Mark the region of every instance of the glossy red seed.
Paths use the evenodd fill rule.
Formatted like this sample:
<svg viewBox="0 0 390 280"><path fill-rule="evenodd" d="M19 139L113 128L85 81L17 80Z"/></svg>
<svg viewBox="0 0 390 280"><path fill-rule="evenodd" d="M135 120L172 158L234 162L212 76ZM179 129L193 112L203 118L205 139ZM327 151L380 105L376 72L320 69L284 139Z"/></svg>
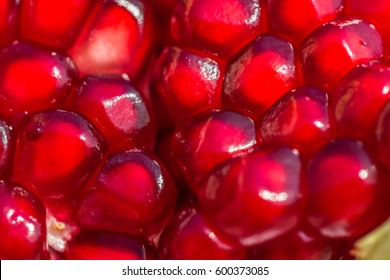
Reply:
<svg viewBox="0 0 390 280"><path fill-rule="evenodd" d="M61 54L53 52L49 52L36 46L24 43L15 43L4 49L0 53L0 98L2 101L0 104L0 114L8 118L14 117L19 118L25 114L40 110L58 107L63 104L69 92L75 76L73 65L69 58Z"/></svg>
<svg viewBox="0 0 390 280"><path fill-rule="evenodd" d="M169 47L162 52L156 65L154 76L154 84L158 93L165 104L167 112L171 115L172 120L177 124L194 115L203 111L220 108L220 95L222 79L221 67L215 60L175 47Z"/></svg>
<svg viewBox="0 0 390 280"><path fill-rule="evenodd" d="M209 52L215 55L225 58L229 58L254 38L260 34L260 23L261 12L259 0L228 0L224 1L216 0L210 0L206 1L200 0L185 0L181 1L177 1L171 22L171 33L174 40L183 45L203 51Z"/></svg>
<svg viewBox="0 0 390 280"><path fill-rule="evenodd" d="M218 164L225 160L249 152L256 144L256 138L254 122L248 117L232 111L220 111L199 115L177 128L171 140L170 149L180 168L184 177L195 195L197 192L197 183L205 174Z"/></svg>
<svg viewBox="0 0 390 280"><path fill-rule="evenodd" d="M132 86L130 82L118 77L89 76L81 81L80 85L68 105L68 109L80 113L90 120L103 135L107 140L111 150L117 150L121 147L128 145L128 141L132 145L136 144L153 148L155 140L155 120L149 105L139 91Z"/></svg>
<svg viewBox="0 0 390 280"><path fill-rule="evenodd" d="M176 189L169 175L161 165L155 156L151 154L137 150L130 150L112 155L106 162L79 201L78 212L77 217L79 224L86 228L93 230L113 231L126 233L147 238L160 232L170 217L176 201Z"/></svg>
<svg viewBox="0 0 390 280"><path fill-rule="evenodd" d="M11 167L11 163L10 161L12 156L13 148L13 138L11 135L12 127L10 126L5 122L1 120L0 121L0 178L2 179L11 177L10 176Z"/></svg>
<svg viewBox="0 0 390 280"><path fill-rule="evenodd" d="M93 10L93 5L95 1L91 0L74 0L62 1L40 0L24 0L22 3L22 9L20 27L20 36L24 39L30 40L44 45L59 49L66 50L73 42L80 31L82 26L88 18L88 14Z"/></svg>
<svg viewBox="0 0 390 280"><path fill-rule="evenodd" d="M46 231L45 220L45 208L41 201L36 196L17 184L0 181L0 259L35 259L39 258L45 248Z"/></svg>
<svg viewBox="0 0 390 280"><path fill-rule="evenodd" d="M297 0L293 1L277 0L268 0L268 12L272 31L292 42L297 46L299 46L301 42L309 33L322 24L334 19L341 11L343 7L343 0Z"/></svg>
<svg viewBox="0 0 390 280"><path fill-rule="evenodd" d="M305 86L292 91L284 95L266 112L259 125L259 132L263 143L271 145L286 145L299 150L302 155L309 155L315 151L329 140L331 135L330 130L330 121L328 111L328 96L326 91L320 88L309 86Z"/></svg>
<svg viewBox="0 0 390 280"><path fill-rule="evenodd" d="M72 197L80 191L99 165L105 151L105 146L100 136L90 123L80 116L71 112L56 110L52 110L30 115L22 124L18 131L13 174L13 180L20 183L30 189L44 199L63 199Z"/></svg>
<svg viewBox="0 0 390 280"><path fill-rule="evenodd" d="M159 245L159 255L160 259L187 260L202 260L243 259L245 256L245 249L217 236L213 230L207 224L203 216L208 215L199 213L195 206L190 205L178 211L170 221L170 222L165 228L160 238Z"/></svg>
<svg viewBox="0 0 390 280"><path fill-rule="evenodd" d="M390 98L390 66L382 63L376 62L359 66L350 71L339 83L334 93L333 101L335 121L338 134L343 136L366 140L371 140L376 119L384 105Z"/></svg>
<svg viewBox="0 0 390 280"><path fill-rule="evenodd" d="M387 208L385 200L389 197L390 191L389 186L384 186L381 167L375 164L375 162L360 142L349 140L337 140L330 143L319 151L313 158L308 167L307 175L308 193L307 218L308 222L324 236L332 238L355 238L378 225L384 217L385 209Z"/></svg>
<svg viewBox="0 0 390 280"><path fill-rule="evenodd" d="M300 228L288 234L259 246L250 249L250 259L267 260L329 260L337 257L336 249L332 248L332 244L326 239L310 228Z"/></svg>
<svg viewBox="0 0 390 280"><path fill-rule="evenodd" d="M339 19L326 23L311 33L304 41L301 48L301 57L306 83L324 87L324 88L332 90L340 79L350 70L359 64L367 62L374 59L380 59L383 55L382 39L380 33L376 30L374 26L365 21L355 18L339 18Z"/></svg>
<svg viewBox="0 0 390 280"><path fill-rule="evenodd" d="M378 156L385 165L387 167L387 171L390 172L390 100L384 107L379 115L378 120L375 126L375 140L374 145L376 152Z"/></svg>
<svg viewBox="0 0 390 280"><path fill-rule="evenodd" d="M259 119L266 109L267 109L282 95L286 92L294 88L298 84L298 80L293 47L290 43L272 35L265 35L258 38L250 44L243 50L228 64L223 88L222 99L223 105L250 115L255 119Z"/></svg>
<svg viewBox="0 0 390 280"><path fill-rule="evenodd" d="M79 260L142 260L146 259L146 252L145 246L128 236L109 232L82 232L75 236L72 240L68 242L64 255L66 259Z"/></svg>
<svg viewBox="0 0 390 280"><path fill-rule="evenodd" d="M18 18L18 14L19 0L0 0L0 35L1 33L0 40L0 46L3 46L13 41L16 36L17 22Z"/></svg>
<svg viewBox="0 0 390 280"><path fill-rule="evenodd" d="M374 25L381 34L384 42L385 50L385 56L388 60L390 56L390 20L389 16L390 12L390 2L386 0L376 0L374 5L367 5L367 1L363 0L344 0L344 13L350 15L359 17L364 19Z"/></svg>
<svg viewBox="0 0 390 280"><path fill-rule="evenodd" d="M152 22L149 13L142 2L135 0L126 1L118 0L108 0L106 1L99 1L97 8L83 27L79 37L71 48L69 52L77 67L81 75L104 74L120 74L125 73L131 78L137 76L146 63L153 38L151 32Z"/></svg>
<svg viewBox="0 0 390 280"><path fill-rule="evenodd" d="M284 234L293 229L298 223L301 210L301 184L300 180L301 164L297 151L286 148L259 149L245 156L227 161L211 171L200 184L199 197L201 211L207 215L207 219L215 226L216 231L245 246L251 246L261 244Z"/></svg>
<svg viewBox="0 0 390 280"><path fill-rule="evenodd" d="M175 183L179 190L187 190L187 184L179 167L178 163L175 158L171 151L171 142L174 135L172 131L169 131L164 134L160 136L157 144L155 153L161 161L164 166L172 177Z"/></svg>

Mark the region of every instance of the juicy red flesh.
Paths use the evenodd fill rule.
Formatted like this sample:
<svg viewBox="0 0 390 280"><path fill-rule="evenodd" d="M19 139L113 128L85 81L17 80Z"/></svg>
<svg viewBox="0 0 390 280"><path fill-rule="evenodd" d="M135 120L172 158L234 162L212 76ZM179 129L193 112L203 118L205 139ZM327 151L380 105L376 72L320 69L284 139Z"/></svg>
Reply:
<svg viewBox="0 0 390 280"><path fill-rule="evenodd" d="M309 33L322 24L334 19L341 11L343 2L342 0L297 0L293 1L277 0L268 0L268 12L271 23L271 30L285 38L298 46L301 42Z"/></svg>
<svg viewBox="0 0 390 280"><path fill-rule="evenodd" d="M148 237L158 233L164 226L170 217L176 200L176 190L170 177L155 156L136 150L130 150L112 155L106 162L86 191L79 200L78 213L78 221L84 227L93 230L100 230L121 232L143 237Z"/></svg>
<svg viewBox="0 0 390 280"><path fill-rule="evenodd" d="M246 153L256 145L256 138L254 122L248 117L232 111L219 111L206 114L199 115L176 129L170 143L170 150L176 160L183 175L193 192L197 194L197 182L204 176L214 167L218 164L233 157Z"/></svg>
<svg viewBox="0 0 390 280"><path fill-rule="evenodd" d="M30 189L44 199L64 199L69 198L80 192L86 182L96 170L102 160L105 150L104 143L100 135L90 123L80 116L74 113L65 111L46 111L39 113L30 115L20 127L18 131L13 174L12 179Z"/></svg>
<svg viewBox="0 0 390 280"><path fill-rule="evenodd" d="M390 20L389 16L390 10L390 3L386 0L379 0L375 1L375 5L367 5L367 2L363 0L344 0L344 4L345 8L344 10L345 14L353 15L366 20L374 25L381 34L384 41L385 53L385 57L387 61L390 57Z"/></svg>
<svg viewBox="0 0 390 280"><path fill-rule="evenodd" d="M40 0L25 0L22 2L21 23L20 31L22 39L30 40L51 47L65 50L72 44L79 32L82 26L88 17L88 12L93 9L94 0L72 0L62 1Z"/></svg>
<svg viewBox="0 0 390 280"><path fill-rule="evenodd" d="M145 99L129 82L122 78L113 77L90 76L82 80L82 81L75 94L69 102L67 108L83 115L90 120L103 135L110 146L111 150L116 150L127 145L134 145L145 146L153 148L155 140L155 120L150 108Z"/></svg>
<svg viewBox="0 0 390 280"><path fill-rule="evenodd" d="M224 105L235 110L241 111L257 119L283 94L297 86L298 81L294 50L292 45L288 42L272 35L266 35L258 38L250 44L231 61L227 67L222 97L223 106Z"/></svg>
<svg viewBox="0 0 390 280"><path fill-rule="evenodd" d="M142 260L146 259L146 251L145 246L130 237L125 235L103 232L82 232L74 237L69 243L64 254L66 259L81 260Z"/></svg>
<svg viewBox="0 0 390 280"><path fill-rule="evenodd" d="M263 149L257 150L246 156L230 160L219 166L209 173L202 182L199 193L200 207L202 212L207 213L207 217L215 226L221 234L245 246L257 245L268 241L287 232L295 227L299 221L301 209L301 197L302 193L300 182L301 163L297 151L285 148L278 148L274 149Z"/></svg>
<svg viewBox="0 0 390 280"><path fill-rule="evenodd" d="M222 79L221 66L214 60L210 58L204 57L176 47L171 47L165 49L161 54L159 60L156 64L154 84L158 93L164 102L169 113L175 123L179 123L198 113L220 107L220 95Z"/></svg>
<svg viewBox="0 0 390 280"><path fill-rule="evenodd" d="M330 120L328 112L328 97L327 92L320 88L307 86L299 88L282 96L265 114L260 123L259 130L261 138L264 144L275 145L286 145L299 150L301 154L306 155L310 154L329 141L331 135L330 130Z"/></svg>
<svg viewBox="0 0 390 280"><path fill-rule="evenodd" d="M390 172L390 102L387 103L380 114L377 123L375 127L375 144L376 152L379 158L380 158L387 168L387 171Z"/></svg>
<svg viewBox="0 0 390 280"><path fill-rule="evenodd" d="M258 246L251 249L249 254L251 259L268 260L327 260L336 258L338 254L329 241L320 235L314 230L308 227L304 227L304 228L296 230L288 234L271 241L267 244Z"/></svg>
<svg viewBox="0 0 390 280"><path fill-rule="evenodd" d="M307 83L321 86L327 89L333 89L340 78L341 78L350 70L357 65L371 60L380 59L383 55L383 48L381 35L375 28L367 22L357 18L341 18L325 24L314 31L302 42L301 55L303 70Z"/></svg>
<svg viewBox="0 0 390 280"><path fill-rule="evenodd" d="M0 114L8 118L21 118L23 115L40 110L59 107L64 103L69 93L74 80L75 72L72 62L64 55L54 52L49 52L39 47L24 43L16 42L0 51L0 98L2 101L0 104Z"/></svg>
<svg viewBox="0 0 390 280"><path fill-rule="evenodd" d="M45 208L42 202L34 195L19 185L2 181L0 181L0 209L2 209L0 217L0 259L39 259L44 249L46 237L45 214Z"/></svg>
<svg viewBox="0 0 390 280"><path fill-rule="evenodd" d="M0 204L3 215L0 219L0 258L35 259L351 259L354 252L351 248L355 242L390 216L390 102L389 98L390 8L388 1L379 0L369 5L364 0L208 0L74 0L60 1L38 0L0 0Z"/></svg>
<svg viewBox="0 0 390 280"><path fill-rule="evenodd" d="M83 27L81 32L77 39L69 51L70 56L74 61L81 75L106 74L120 74L124 73L133 78L141 71L148 54L153 38L150 32L152 23L143 3L136 0L125 1L117 0L109 0L107 1L99 1L96 8Z"/></svg>
<svg viewBox="0 0 390 280"><path fill-rule="evenodd" d="M0 40L0 46L3 46L11 42L15 37L15 33L17 26L19 1L15 0L0 0L0 35L1 33Z"/></svg>
<svg viewBox="0 0 390 280"><path fill-rule="evenodd" d="M245 259L245 249L232 243L231 242L216 235L214 231L208 225L204 216L208 214L199 213L198 209L194 206L191 205L178 211L165 228L160 238L159 245L159 255L160 259L186 260L187 259L207 260L234 259Z"/></svg>
<svg viewBox="0 0 390 280"><path fill-rule="evenodd" d="M0 178L4 179L2 178L8 177L8 175L10 171L11 162L10 162L12 155L11 153L13 148L13 135L11 135L11 133L12 127L11 127L5 122L1 120L0 121L0 140L1 138L0 145Z"/></svg>
<svg viewBox="0 0 390 280"><path fill-rule="evenodd" d="M368 141L372 138L375 122L384 105L390 98L390 66L386 64L373 62L373 64L358 66L348 73L339 83L335 90L333 100L335 123L339 135L346 137L352 137Z"/></svg>
<svg viewBox="0 0 390 280"><path fill-rule="evenodd" d="M171 21L171 33L172 37L178 44L187 46L225 58L229 58L233 55L260 33L261 15L262 13L259 0L227 0L222 2L219 0L208 0L210 1L196 0L192 1L186 0L184 1L177 1Z"/></svg>
<svg viewBox="0 0 390 280"><path fill-rule="evenodd" d="M347 238L356 237L371 229L382 220L386 212L386 200L390 194L390 189L383 179L382 168L372 160L370 155L360 142L348 140L337 140L330 143L318 152L309 163L307 189L308 194L307 217L307 221L324 236L331 238Z"/></svg>

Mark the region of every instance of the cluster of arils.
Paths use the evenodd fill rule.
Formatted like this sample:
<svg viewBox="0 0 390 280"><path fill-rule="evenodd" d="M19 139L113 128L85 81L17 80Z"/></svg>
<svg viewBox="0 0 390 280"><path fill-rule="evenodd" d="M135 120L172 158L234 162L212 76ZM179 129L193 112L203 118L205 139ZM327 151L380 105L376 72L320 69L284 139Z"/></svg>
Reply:
<svg viewBox="0 0 390 280"><path fill-rule="evenodd" d="M333 259L350 258L349 250L356 240L381 224L390 214L390 2L380 0L368 7L364 0L191 0L65 0L0 0L0 202L0 259Z"/></svg>

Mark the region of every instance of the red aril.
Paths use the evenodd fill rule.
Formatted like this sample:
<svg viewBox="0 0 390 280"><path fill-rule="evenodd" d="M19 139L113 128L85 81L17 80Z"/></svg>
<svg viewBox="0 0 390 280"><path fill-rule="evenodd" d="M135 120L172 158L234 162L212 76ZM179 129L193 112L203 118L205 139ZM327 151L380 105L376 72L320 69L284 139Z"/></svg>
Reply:
<svg viewBox="0 0 390 280"><path fill-rule="evenodd" d="M390 172L390 101L388 101L379 115L377 122L375 126L375 137L374 148L375 146L377 156L379 157L387 168L387 172Z"/></svg>
<svg viewBox="0 0 390 280"><path fill-rule="evenodd" d="M368 141L372 140L374 125L379 114L384 105L390 98L390 66L386 64L377 62L371 62L373 63L360 65L349 72L338 84L333 95L333 102L335 122L335 126L339 135Z"/></svg>
<svg viewBox="0 0 390 280"><path fill-rule="evenodd" d="M217 111L198 115L180 126L176 129L170 143L170 150L178 164L180 169L190 188L193 193L197 195L197 184L202 177L215 166L225 160L247 153L256 146L256 138L254 122L248 117L232 111Z"/></svg>
<svg viewBox="0 0 390 280"><path fill-rule="evenodd" d="M11 135L12 127L10 126L5 122L1 120L0 121L0 173L0 177L1 179L8 178L10 177L12 152L13 152L13 135Z"/></svg>
<svg viewBox="0 0 390 280"><path fill-rule="evenodd" d="M105 138L110 146L110 150L115 151L128 145L132 146L136 144L142 146L153 148L155 140L155 121L154 116L149 105L139 91L132 86L130 82L120 77L100 76L89 76L82 80L74 95L73 95L68 103L67 108L78 113L83 115L91 121L102 134Z"/></svg>
<svg viewBox="0 0 390 280"><path fill-rule="evenodd" d="M382 58L383 52L382 38L380 33L376 30L374 26L365 21L358 18L348 18L339 18L323 25L314 30L303 42L301 48L301 58L305 80L306 83L323 87L326 89L333 90L337 82L350 70L359 64L373 60Z"/></svg>
<svg viewBox="0 0 390 280"><path fill-rule="evenodd" d="M355 238L380 224L389 210L386 204L390 191L385 174L381 166L374 161L361 142L349 140L335 140L324 147L312 158L307 169L307 197L308 203L306 217L307 221L324 236L331 238Z"/></svg>
<svg viewBox="0 0 390 280"><path fill-rule="evenodd" d="M21 21L20 26L21 37L24 39L29 40L58 49L66 50L73 42L88 18L89 13L93 10L96 1L90 0L71 0L63 1L41 0L23 0L22 3Z"/></svg>
<svg viewBox="0 0 390 280"><path fill-rule="evenodd" d="M48 52L43 48L30 44L18 42L14 42L13 44L5 48L0 51L0 98L2 101L0 104L0 114L8 118L14 118L19 119L25 114L45 109L57 108L63 105L70 91L75 75L75 70L73 64L68 57L56 52Z"/></svg>
<svg viewBox="0 0 390 280"><path fill-rule="evenodd" d="M114 154L109 157L97 175L80 198L78 207L77 220L82 227L92 230L98 230L120 232L129 234L147 239L160 232L172 214L176 200L176 189L169 175L156 157L147 152L134 149Z"/></svg>
<svg viewBox="0 0 390 280"><path fill-rule="evenodd" d="M102 160L105 152L105 144L100 135L90 123L80 116L72 112L57 110L52 110L29 115L20 126L18 131L12 179L17 182L25 186L46 200L70 198L80 192L84 185L94 173Z"/></svg>
<svg viewBox="0 0 390 280"><path fill-rule="evenodd" d="M175 47L169 47L162 52L156 64L154 75L154 85L158 94L165 104L168 112L175 124L179 123L198 113L209 110L220 108L220 96L222 80L222 67L215 60Z"/></svg>
<svg viewBox="0 0 390 280"><path fill-rule="evenodd" d="M281 95L297 86L299 82L297 73L297 69L294 50L291 43L272 35L265 35L259 37L248 45L236 56L230 61L227 67L224 83L222 98L223 105L234 110L240 111L251 116L256 120L260 118L266 109L268 109Z"/></svg>
<svg viewBox="0 0 390 280"><path fill-rule="evenodd" d="M18 184L0 181L0 209L2 209L0 217L0 259L37 259L41 257L45 249L46 235L45 214L45 208L42 202L34 195Z"/></svg>
<svg viewBox="0 0 390 280"><path fill-rule="evenodd" d="M216 232L244 246L252 246L266 242L284 234L293 229L300 221L302 206L301 167L298 151L286 148L262 148L244 156L226 161L211 171L201 182L199 191L200 211L206 215L206 219L215 226Z"/></svg>
<svg viewBox="0 0 390 280"><path fill-rule="evenodd" d="M170 222L165 228L160 238L159 245L159 255L160 259L187 260L203 260L240 259L244 259L246 253L244 248L218 236L206 222L207 213L199 213L197 207L189 203L189 206L181 207L173 217Z"/></svg>
<svg viewBox="0 0 390 280"><path fill-rule="evenodd" d="M146 250L145 246L129 236L107 232L81 232L72 239L67 245L64 255L66 259L79 260L142 260L146 259Z"/></svg>
<svg viewBox="0 0 390 280"><path fill-rule="evenodd" d="M264 115L259 124L259 133L263 143L269 145L286 145L299 150L301 154L307 156L311 154L328 141L331 136L331 124L328 111L328 95L326 91L317 87L306 86L298 88L282 96Z"/></svg>
<svg viewBox="0 0 390 280"><path fill-rule="evenodd" d="M268 0L268 8L269 18L271 22L271 30L280 36L284 37L298 47L304 38L314 29L322 24L334 19L342 11L343 5L343 0L297 0L293 1L277 0Z"/></svg>
<svg viewBox="0 0 390 280"><path fill-rule="evenodd" d="M151 16L145 6L143 2L136 0L123 1L119 0L109 0L105 1L99 1L93 13L83 27L81 32L77 39L69 51L69 53L79 71L81 76L85 75L102 74L125 74L132 78L139 76L140 72L146 64L153 39L151 28L153 24Z"/></svg>
<svg viewBox="0 0 390 280"><path fill-rule="evenodd" d="M15 38L18 21L18 10L20 1L16 0L0 0L0 35L1 33L0 40L0 46L2 47L7 44L11 42Z"/></svg>
<svg viewBox="0 0 390 280"><path fill-rule="evenodd" d="M325 238L309 227L305 226L285 235L282 236L265 244L250 249L249 255L251 259L266 260L326 260L338 258L337 250L329 240Z"/></svg>
<svg viewBox="0 0 390 280"><path fill-rule="evenodd" d="M259 0L228 0L224 1L216 0L210 0L206 1L200 0L181 0L177 1L171 21L171 33L173 40L177 42L181 45L204 51L223 58L229 58L233 55L254 38L260 34L261 15L262 13Z"/></svg>

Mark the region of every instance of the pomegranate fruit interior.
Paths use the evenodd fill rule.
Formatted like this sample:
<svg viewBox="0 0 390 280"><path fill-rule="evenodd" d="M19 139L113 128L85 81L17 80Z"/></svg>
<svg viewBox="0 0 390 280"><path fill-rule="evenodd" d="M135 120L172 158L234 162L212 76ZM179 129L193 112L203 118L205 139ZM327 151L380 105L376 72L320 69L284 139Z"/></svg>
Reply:
<svg viewBox="0 0 390 280"><path fill-rule="evenodd" d="M354 242L379 227L390 215L390 3L385 0L378 0L368 6L364 0L167 0L163 1L147 0L0 0L0 259L111 259L236 259L352 259Z"/></svg>

